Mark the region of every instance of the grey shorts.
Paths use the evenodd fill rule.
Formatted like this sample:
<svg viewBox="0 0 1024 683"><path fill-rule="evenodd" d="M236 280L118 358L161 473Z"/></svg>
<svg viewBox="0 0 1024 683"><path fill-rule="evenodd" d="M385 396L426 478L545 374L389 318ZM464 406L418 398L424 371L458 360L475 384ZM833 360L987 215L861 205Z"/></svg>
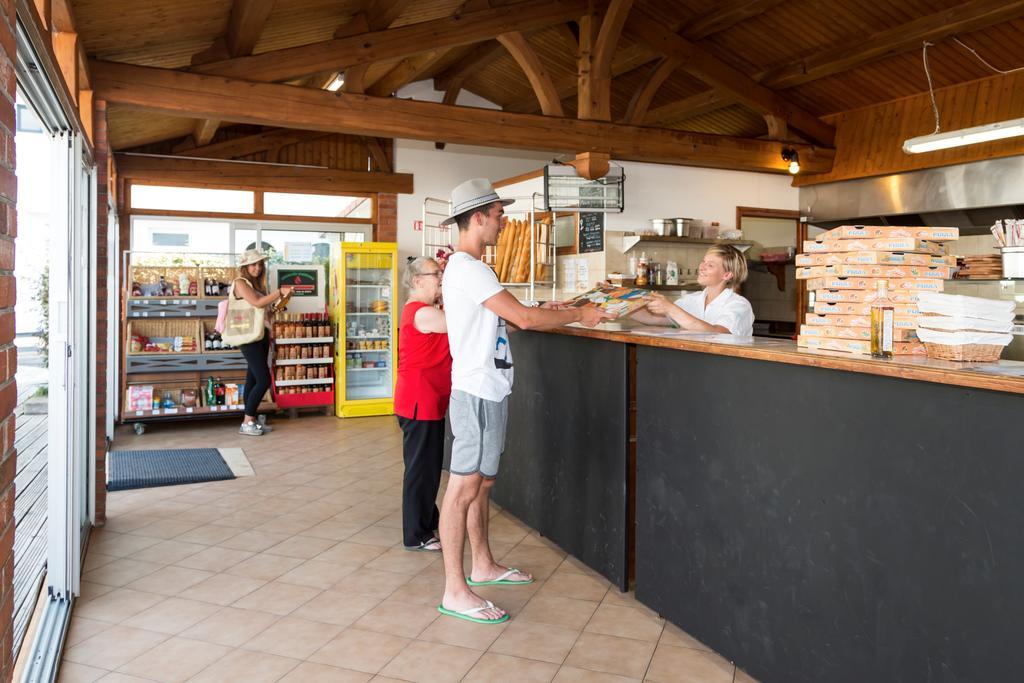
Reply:
<svg viewBox="0 0 1024 683"><path fill-rule="evenodd" d="M449 418L454 438L452 448L450 468L451 474L466 475L478 473L485 478L492 479L497 476L500 458L504 449L508 406L508 397L499 402L490 401L455 389L450 396Z"/></svg>

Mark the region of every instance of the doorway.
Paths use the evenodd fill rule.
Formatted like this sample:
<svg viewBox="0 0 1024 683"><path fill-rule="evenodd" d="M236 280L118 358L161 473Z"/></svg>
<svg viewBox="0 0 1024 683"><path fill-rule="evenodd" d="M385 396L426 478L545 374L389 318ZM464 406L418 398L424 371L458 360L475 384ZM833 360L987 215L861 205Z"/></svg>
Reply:
<svg viewBox="0 0 1024 683"><path fill-rule="evenodd" d="M743 234L743 239L756 243L747 253L749 274L742 293L750 302L755 315L754 335L795 340L798 327L804 317L805 299L802 282L795 279L794 255L798 252L804 238L798 211L748 207L737 207L736 224Z"/></svg>

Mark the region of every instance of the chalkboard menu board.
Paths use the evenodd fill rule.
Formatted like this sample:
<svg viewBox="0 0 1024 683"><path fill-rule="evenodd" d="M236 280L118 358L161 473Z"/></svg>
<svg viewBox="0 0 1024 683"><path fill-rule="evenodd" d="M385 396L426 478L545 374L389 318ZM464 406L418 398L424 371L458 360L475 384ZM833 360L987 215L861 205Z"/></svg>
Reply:
<svg viewBox="0 0 1024 683"><path fill-rule="evenodd" d="M601 213L581 212L579 215L579 228L578 253L600 252L604 250L604 234L605 214Z"/></svg>

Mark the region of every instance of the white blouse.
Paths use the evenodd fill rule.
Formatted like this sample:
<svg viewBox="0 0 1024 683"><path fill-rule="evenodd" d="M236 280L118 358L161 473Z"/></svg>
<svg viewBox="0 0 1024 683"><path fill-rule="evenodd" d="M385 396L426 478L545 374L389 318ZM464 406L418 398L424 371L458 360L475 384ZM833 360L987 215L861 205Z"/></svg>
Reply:
<svg viewBox="0 0 1024 683"><path fill-rule="evenodd" d="M748 300L731 289L726 289L712 301L709 305L705 305L707 289L697 292L692 292L684 295L675 301L675 304L691 315L713 325L726 327L732 335L743 336L752 336L753 325L755 317L750 304Z"/></svg>

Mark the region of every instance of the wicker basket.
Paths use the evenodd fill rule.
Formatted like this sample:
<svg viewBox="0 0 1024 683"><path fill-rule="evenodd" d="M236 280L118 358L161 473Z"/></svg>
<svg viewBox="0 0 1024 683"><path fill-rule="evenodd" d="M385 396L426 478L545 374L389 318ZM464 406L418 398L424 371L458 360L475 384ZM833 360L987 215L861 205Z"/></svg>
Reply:
<svg viewBox="0 0 1024 683"><path fill-rule="evenodd" d="M158 284L161 278L169 285L177 285L181 275L186 276L190 283L196 283L198 292L200 269L195 267L177 266L158 266L132 265L129 272L129 294L136 284L144 288ZM174 296L183 297L190 296L187 291ZM152 295L145 295L141 298L158 298Z"/></svg>
<svg viewBox="0 0 1024 683"><path fill-rule="evenodd" d="M200 283L199 295L205 298L222 298L224 297L210 296L205 294L204 284L208 278L213 279L220 283L230 284L234 278L238 276L238 269L230 266L203 266L200 270Z"/></svg>
<svg viewBox="0 0 1024 683"><path fill-rule="evenodd" d="M198 353L202 342L202 328L198 319L169 319L129 320L127 330L127 351L129 355L165 355L176 352L170 351L148 352L131 350L131 339L136 335L154 339L168 340L180 336L188 336L194 339L197 346L196 350L186 353Z"/></svg>
<svg viewBox="0 0 1024 683"><path fill-rule="evenodd" d="M925 342L927 357L937 359L970 362L989 362L998 361L1004 348L1000 345L980 344L948 345Z"/></svg>

